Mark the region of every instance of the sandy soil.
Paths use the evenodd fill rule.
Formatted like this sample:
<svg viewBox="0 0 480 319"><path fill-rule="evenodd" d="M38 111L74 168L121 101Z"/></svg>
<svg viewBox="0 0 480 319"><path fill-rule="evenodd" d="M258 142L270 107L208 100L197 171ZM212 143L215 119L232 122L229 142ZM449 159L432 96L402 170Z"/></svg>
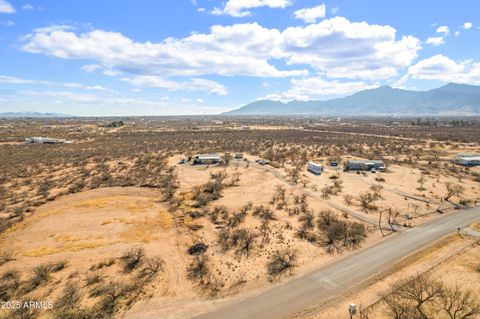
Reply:
<svg viewBox="0 0 480 319"><path fill-rule="evenodd" d="M162 317L184 318L217 307L221 304L260 290L271 285L266 276L266 263L274 252L283 248L294 248L298 257L298 266L294 273L299 275L343 256L338 254L330 255L323 248L297 238L295 234L299 224L297 216L289 216L285 210L275 210L276 219L270 225L271 232L269 240L256 246L250 257L238 257L232 252L222 253L216 242L219 226L211 223L207 218L193 219L187 214L169 212L161 200L161 193L155 190L132 187L112 187L86 191L60 197L37 208L33 214L0 235L0 252L13 251L15 260L0 266L0 274L12 269L20 270L23 280L30 278L33 267L62 260L68 261L68 267L60 273L53 275L53 280L38 290L38 294L55 300L67 282L78 281L86 292L89 288L82 282L90 272L90 267L108 259L120 257L125 251L137 247L144 247L148 256L160 256L166 263L162 276L155 282L150 294L142 299L127 313L127 317L144 317L151 312L155 318ZM230 177L235 172L241 172L238 186L228 187L224 190L222 198L211 203L210 207L222 205L234 211L251 201L257 205L268 205L277 185L284 185L290 199L298 191L288 184L274 179L266 172L256 167L246 167L242 161L238 166L234 162L225 170ZM199 239L209 246L207 253L214 275L223 281L220 295L215 300L205 295L186 277L186 268L193 258L187 254L188 247ZM179 165L177 171L181 186L179 192L187 196L192 186L204 184L213 173L225 168ZM115 264L99 273L107 278L126 281L132 279L123 274L119 265ZM258 234L260 225L259 218L248 215L241 226ZM380 240L380 233L372 230L364 246ZM324 203L311 201L310 205L316 212L330 208ZM201 227L197 230L192 230L192 225ZM86 300L87 305L95 300Z"/></svg>
<svg viewBox="0 0 480 319"><path fill-rule="evenodd" d="M243 298L252 293L256 294L271 284L267 279L265 266L272 253L283 248L294 248L298 256L298 266L295 270L295 275L301 275L332 261L344 255L329 254L322 248L298 239L295 234L299 224L296 216L290 216L284 211L275 210L277 220L271 223L272 235L268 243L263 244L256 248L252 255L247 258L239 258L230 253L223 254L216 246L216 235L218 231L214 225L205 220L193 220L187 217L183 220L187 224L201 224L202 228L192 235L192 241L200 239L209 245L208 255L214 266L216 274L221 275L225 284L225 289L222 295L216 300L205 298L198 298L194 301L184 302L180 308L177 303L169 307L167 311L161 313L168 313L172 318L185 317L209 311L227 303ZM231 176L234 172L240 172L240 182L238 186L226 188L221 199L213 202L211 206L224 206L233 211L240 209L245 203L250 202L260 205L268 205L278 185L285 187L288 193L299 194L298 190L288 183L272 178L271 174L253 165L246 167L245 161L234 161L226 170L227 174ZM201 166L177 165L178 176L183 190L205 183L208 179L211 173L225 170L222 166ZM162 298L154 297L145 303L138 303L126 316L130 318L156 318L159 314L159 308L166 307ZM259 219L248 215L241 227L252 229L257 233L260 226ZM381 239L381 234L377 231L372 230L364 246L371 245ZM327 204L317 201L309 200L310 207L317 211L331 209ZM179 162L180 156L172 159L171 163ZM253 162L256 158L249 156L249 160Z"/></svg>
<svg viewBox="0 0 480 319"><path fill-rule="evenodd" d="M41 264L68 260L68 268L54 276L50 283L39 289L38 294L50 298L55 298L69 281L80 281L85 292L89 289L82 284L91 266L111 258L118 258L127 250L137 247L144 247L148 256L160 256L165 262L164 272L152 285L148 294L140 299L124 316L130 318L184 318L210 310L253 293L258 293L272 284L267 280L266 265L270 257L278 250L289 248L296 250L298 260L294 275L300 275L340 258L341 254L328 254L324 248L300 239L295 235L299 225L298 216L291 215L285 210L272 207L276 218L269 223L270 233L267 241L258 240L250 256L238 257L232 252L222 252L217 242L218 234L223 226L211 222L208 217L194 218L189 214L192 210L189 200L193 187L207 183L212 173L226 171L228 181L234 174L239 173L240 179L238 185L224 188L221 199L211 202L207 208L224 206L232 212L236 212L247 203L269 206L277 186L285 187L290 206L294 196L304 193L303 186L289 183L285 169L277 168L280 178L253 163L257 157L247 156L250 166L243 160L233 160L228 167L177 165L180 156L174 156L169 161L171 165L175 165L180 185L178 193L185 201L182 207L183 211L169 212L165 203L161 202L162 194L156 190L133 187L121 187L102 188L56 198L39 207L28 217L0 235L0 252L13 251L15 260L0 266L0 274L12 269L19 269L24 280L30 276L32 268ZM325 200L308 197L308 205L316 213L330 209L341 218L350 218L331 207L330 202L346 206L343 200L345 194L357 195L368 190L371 185L378 183L374 178L385 177L383 195L384 199L379 202L380 209L392 207L413 215L417 223L426 219L423 215L438 206L443 189L439 185L450 179L428 177L423 192L415 191L420 170L392 165L388 173L358 175L354 173L345 173L330 167L320 177L304 172L301 176L307 180L307 189L321 196L320 188L332 182L329 176L338 174L344 186L340 194ZM193 259L187 252L188 248L199 240L208 245L207 254L213 276L221 281L221 291L216 298L205 296L186 275L186 269ZM118 280L132 280L129 276L122 274L120 266L116 264L99 272L103 277ZM248 214L241 226L259 235L261 224L259 218ZM381 233L369 224L369 236L363 246L372 245L382 239ZM466 197L473 200L479 198L479 190L473 182L465 181L464 185L468 191ZM422 201L406 197L401 194L410 194L431 201L428 205ZM378 219L377 213L361 213L374 220ZM61 190L57 189L51 192L52 200ZM62 172L56 172L51 178L60 178ZM26 186L22 191L33 191ZM95 301L86 299L86 305ZM357 211L361 212L358 207L349 207Z"/></svg>
<svg viewBox="0 0 480 319"><path fill-rule="evenodd" d="M42 264L64 260L68 262L68 267L60 273L55 275L53 281L55 286L47 285L36 293L52 300L71 278L81 280L92 271L88 270L91 266L111 258L117 258L130 248L143 247L148 256L161 256L166 263L164 274L157 288L167 299L171 296L195 296L189 284L179 270L185 267L186 261L183 254L179 253L182 237L176 235L172 217L158 200L160 193L147 189L128 187L130 188L106 188L88 191L63 197L39 207L35 214L15 225L1 236L0 251L14 251L14 260L0 267L2 272L14 269L21 271L23 279L29 278L32 267ZM122 280L123 274L118 266L101 271L102 276L110 276L117 280ZM170 290L175 286L175 292Z"/></svg>

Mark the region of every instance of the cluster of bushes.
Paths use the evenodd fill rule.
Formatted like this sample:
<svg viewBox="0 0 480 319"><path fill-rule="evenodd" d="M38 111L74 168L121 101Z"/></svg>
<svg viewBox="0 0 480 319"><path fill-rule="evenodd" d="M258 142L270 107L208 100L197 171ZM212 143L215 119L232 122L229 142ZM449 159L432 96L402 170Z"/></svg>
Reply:
<svg viewBox="0 0 480 319"><path fill-rule="evenodd" d="M190 246L188 250L187 249L188 254L189 254L193 256L198 256L205 253L208 249L208 245L202 242L197 242Z"/></svg>
<svg viewBox="0 0 480 319"><path fill-rule="evenodd" d="M139 278L146 278L150 279L162 270L165 263L160 257L148 258L146 256L145 250L142 248L136 248L125 252L120 258L122 268L125 273L130 273L135 270L139 269L137 276Z"/></svg>
<svg viewBox="0 0 480 319"><path fill-rule="evenodd" d="M202 254L202 255L194 257L194 258L187 268L187 278L195 282L197 286L201 292L212 297L218 295L218 294L224 286L224 282L216 277L211 269L210 263L208 257Z"/></svg>
<svg viewBox="0 0 480 319"><path fill-rule="evenodd" d="M227 207L222 205L223 206L217 206L213 207L211 211L208 212L208 217L209 215L210 220L213 224L217 224L221 223L221 220L224 220L228 215L230 211L229 210Z"/></svg>
<svg viewBox="0 0 480 319"><path fill-rule="evenodd" d="M363 242L367 236L365 225L357 222L352 222L341 220L335 215L329 211L325 211L320 213L317 223L317 226L321 233L321 239L326 246L329 252L340 251L344 248L355 248Z"/></svg>
<svg viewBox="0 0 480 319"><path fill-rule="evenodd" d="M276 205L277 210L278 209L282 209L287 208L288 204L285 187L281 186L282 185L277 185L275 191L275 192L270 202L271 205Z"/></svg>
<svg viewBox="0 0 480 319"><path fill-rule="evenodd" d="M63 261L58 261L60 262L39 265L33 268L29 277L25 280L21 280L21 274L16 270L7 270L0 278L0 300L3 301L15 300L16 298L20 298L48 282L51 278L51 274L61 271L67 266L67 262Z"/></svg>
<svg viewBox="0 0 480 319"><path fill-rule="evenodd" d="M117 259L124 273L130 275L129 279L121 282L108 280L96 271L111 266L117 262L112 258L91 266L85 277L83 289L80 282L74 278L78 277L78 271L68 276L68 281L59 297L54 302L54 307L49 314L49 318L82 318L86 319L111 318L121 309L133 305L143 293L145 285L149 282L164 269L164 261L158 257L148 258L142 248L137 248L125 252L122 256ZM21 274L15 270L6 271L0 278L0 301L31 299L31 294L37 289L52 281L51 274L63 270L69 264L63 260L55 263L38 265L32 269L32 274L24 280L21 279ZM26 309L18 309L10 313L11 318L37 318L41 313L37 311ZM96 303L90 307L86 307L82 301L85 296L96 299Z"/></svg>
<svg viewBox="0 0 480 319"><path fill-rule="evenodd" d="M253 208L253 212L252 215L259 218L264 221L269 221L276 220L276 218L274 212L268 207L261 205L260 205Z"/></svg>
<svg viewBox="0 0 480 319"><path fill-rule="evenodd" d="M145 286L148 283L163 270L165 264L162 258L158 257L147 257L144 248L134 248L123 253L118 259L123 272L131 276L129 280L123 281L107 281L97 273L91 273L86 276L85 281L86 286L91 287L87 295L91 298L99 298L98 302L91 308L87 309L74 308L79 313L84 313L94 316L100 316L100 318L109 318L124 307L128 307L134 304L142 293ZM111 266L116 263L114 259L108 259L103 262L93 265L89 270L94 271ZM67 286L66 291L70 288Z"/></svg>
<svg viewBox="0 0 480 319"><path fill-rule="evenodd" d="M364 240L367 236L367 231L364 225L360 223L347 221L339 219L335 214L328 210L320 212L316 220L317 231L315 231L315 220L314 215L310 212L303 213L299 218L301 225L297 230L297 236L310 242L321 245L326 247L329 253L338 252L345 248L350 249L358 247Z"/></svg>
<svg viewBox="0 0 480 319"><path fill-rule="evenodd" d="M276 251L270 259L267 265L267 271L270 281L278 279L282 276L286 274L291 274L296 266L296 262L297 256L295 250L284 250L280 251Z"/></svg>
<svg viewBox="0 0 480 319"><path fill-rule="evenodd" d="M257 235L253 232L245 228L240 229L231 230L227 229L224 229L219 233L217 241L220 246L222 251L226 252L232 249L234 250L236 256L240 257L242 256L246 256L248 257L254 247Z"/></svg>
<svg viewBox="0 0 480 319"><path fill-rule="evenodd" d="M205 206L210 202L217 199L221 198L221 193L225 186L222 182L227 178L227 174L223 171L211 174L211 180L206 183L206 184L199 186L193 188L192 198L195 202L193 206L197 208Z"/></svg>
<svg viewBox="0 0 480 319"><path fill-rule="evenodd" d="M426 275L422 275L418 277L401 281L394 285L391 292L383 296L381 302L387 307L387 314L389 318L403 319L418 318L426 319L435 318L450 318L454 319L467 318L476 318L480 313L480 301L477 295L473 292L468 290L464 290L457 286L453 288L446 287L442 282L433 280ZM362 317L366 319L369 318L368 310Z"/></svg>
<svg viewBox="0 0 480 319"><path fill-rule="evenodd" d="M321 190L322 196L324 199L328 199L332 195L336 195L342 191L343 187L343 183L339 178L338 180L338 175L333 175L330 177L336 177L332 179L332 183L333 184L324 186Z"/></svg>
<svg viewBox="0 0 480 319"><path fill-rule="evenodd" d="M216 206L211 209L208 213L211 222L215 224L223 224L230 228L234 228L238 226L243 223L247 215L247 213L250 208L249 204L246 204L240 211L236 212L231 212L227 207L223 206Z"/></svg>
<svg viewBox="0 0 480 319"><path fill-rule="evenodd" d="M361 208L365 211L373 210L377 210L378 208L375 204L376 201L383 199L381 192L383 190L383 186L377 184L373 185L372 185L369 192L367 192L359 194L357 199ZM346 201L345 197L344 198Z"/></svg>
<svg viewBox="0 0 480 319"><path fill-rule="evenodd" d="M125 125L123 121L119 120L121 121L113 121L105 124L101 124L98 126L102 127L111 128L116 128L121 127Z"/></svg>
<svg viewBox="0 0 480 319"><path fill-rule="evenodd" d="M307 212L309 209L307 198L306 194L302 193L301 195L294 195L293 198L293 207L286 208L289 215L299 215L299 214Z"/></svg>

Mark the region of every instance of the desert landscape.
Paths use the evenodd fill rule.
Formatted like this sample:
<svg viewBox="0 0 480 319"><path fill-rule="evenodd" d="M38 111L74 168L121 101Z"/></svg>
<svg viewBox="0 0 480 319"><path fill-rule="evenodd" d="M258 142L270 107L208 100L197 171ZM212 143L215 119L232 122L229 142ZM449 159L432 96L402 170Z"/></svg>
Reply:
<svg viewBox="0 0 480 319"><path fill-rule="evenodd" d="M5 119L0 121L0 217L0 295L4 305L0 313L5 318L186 318L204 315L265 293L276 287L372 249L397 237L435 221L475 207L480 202L479 169L455 164L458 153L479 153L478 136L470 133L479 129L479 120L460 122L449 120L421 123L405 120L393 124L389 119L375 121L326 119L296 118L199 117L143 118L115 119ZM479 312L479 230L476 224L449 235L383 269L359 285L333 295L292 315L296 318L346 318L348 304L356 302L355 316L363 318L411 318L415 302L394 297L407 289L415 276L422 279L425 289L442 286L437 296L423 306L426 312L439 307L445 298L461 297L473 315L453 318L475 318ZM358 159L383 161L386 169L346 171L344 163ZM46 136L60 140L52 144L26 143L25 139L34 136ZM308 161L323 165L319 175L307 171ZM42 303L42 307L16 307L31 300ZM398 306L391 300L400 300L405 314L397 317ZM195 154L211 154L207 163ZM421 132L426 139L417 139L415 131Z"/></svg>
<svg viewBox="0 0 480 319"><path fill-rule="evenodd" d="M480 1L205 0L155 1L36 0L0 0L0 319L480 319L480 29Z"/></svg>

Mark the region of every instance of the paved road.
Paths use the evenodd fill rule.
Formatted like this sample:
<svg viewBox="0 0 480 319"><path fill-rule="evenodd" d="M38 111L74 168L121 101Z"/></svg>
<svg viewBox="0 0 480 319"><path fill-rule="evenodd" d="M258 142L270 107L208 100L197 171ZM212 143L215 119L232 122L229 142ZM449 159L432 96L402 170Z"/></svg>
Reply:
<svg viewBox="0 0 480 319"><path fill-rule="evenodd" d="M466 228L461 231L461 234L465 234L469 236L480 238L480 231L477 231L473 229L469 228Z"/></svg>
<svg viewBox="0 0 480 319"><path fill-rule="evenodd" d="M275 319L284 318L318 302L325 298L341 292L355 284L359 283L378 273L402 258L450 233L456 232L458 227L465 227L475 221L480 219L480 208L476 207L439 216L424 224L393 236L374 246L364 249L306 275L273 287L259 295L248 298L213 312L197 317L199 319L244 319L248 318Z"/></svg>

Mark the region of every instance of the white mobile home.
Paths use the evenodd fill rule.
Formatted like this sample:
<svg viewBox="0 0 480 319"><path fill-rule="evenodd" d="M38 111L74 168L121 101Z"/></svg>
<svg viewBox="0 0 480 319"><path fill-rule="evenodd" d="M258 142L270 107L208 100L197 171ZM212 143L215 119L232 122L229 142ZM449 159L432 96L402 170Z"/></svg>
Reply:
<svg viewBox="0 0 480 319"><path fill-rule="evenodd" d="M371 170L385 171L385 165L383 161L379 160L349 160L345 162L344 169L346 171L373 171Z"/></svg>
<svg viewBox="0 0 480 319"><path fill-rule="evenodd" d="M313 162L308 162L307 166L307 170L312 173L316 175L320 175L321 174L323 170L323 166L321 164Z"/></svg>
<svg viewBox="0 0 480 319"><path fill-rule="evenodd" d="M460 165L470 167L476 166L480 165L480 154L458 154L455 159L454 162Z"/></svg>
<svg viewBox="0 0 480 319"><path fill-rule="evenodd" d="M193 157L192 165L205 164L219 164L221 161L221 157L217 154L199 154Z"/></svg>

